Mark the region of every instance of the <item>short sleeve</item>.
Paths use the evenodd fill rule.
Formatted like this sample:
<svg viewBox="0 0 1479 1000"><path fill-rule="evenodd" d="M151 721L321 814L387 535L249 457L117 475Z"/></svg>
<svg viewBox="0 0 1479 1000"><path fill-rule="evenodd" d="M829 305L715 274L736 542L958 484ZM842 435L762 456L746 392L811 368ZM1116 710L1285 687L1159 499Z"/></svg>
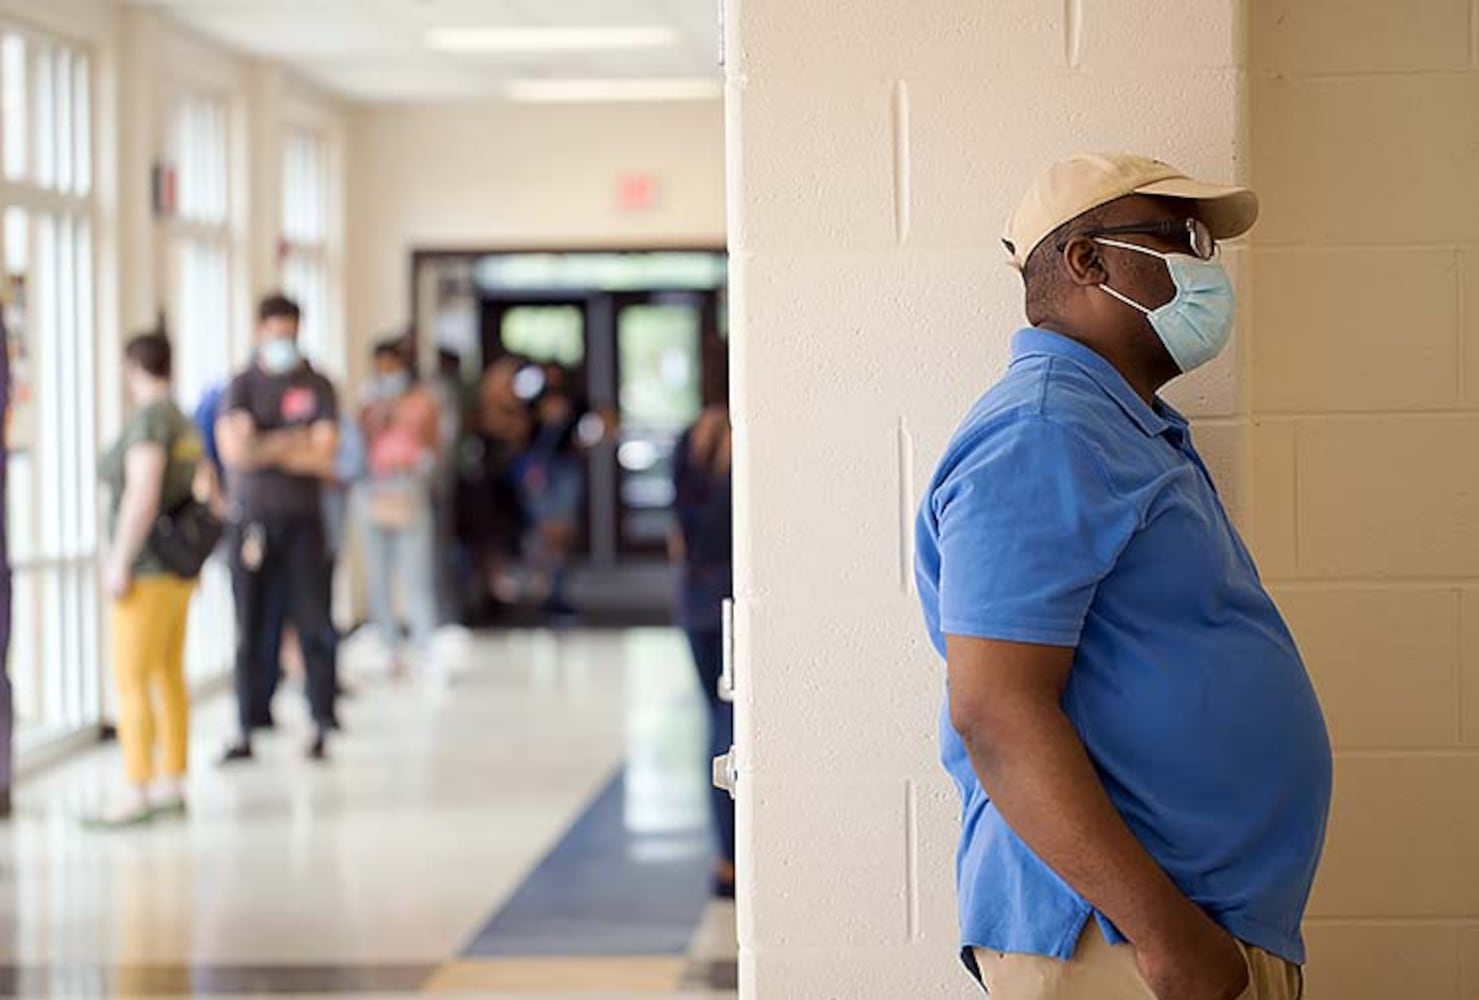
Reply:
<svg viewBox="0 0 1479 1000"><path fill-rule="evenodd" d="M1078 432L1043 417L1029 417L985 431L937 487L932 498L939 531L941 632L948 634L1056 646L1077 646L1099 583L1107 576L1138 527L1139 515L1128 500L1114 491L1098 457Z"/></svg>
<svg viewBox="0 0 1479 1000"><path fill-rule="evenodd" d="M177 432L172 422L167 408L159 405L151 405L138 412L128 423L122 433L122 448L125 453L136 445L145 444L153 444L168 449L173 445Z"/></svg>
<svg viewBox="0 0 1479 1000"><path fill-rule="evenodd" d="M319 377L319 411L317 417L317 422L329 422L337 424L340 418L337 394L332 383L328 379Z"/></svg>
<svg viewBox="0 0 1479 1000"><path fill-rule="evenodd" d="M237 411L251 411L248 375L244 373L233 378L226 388L218 405L217 412L218 416Z"/></svg>

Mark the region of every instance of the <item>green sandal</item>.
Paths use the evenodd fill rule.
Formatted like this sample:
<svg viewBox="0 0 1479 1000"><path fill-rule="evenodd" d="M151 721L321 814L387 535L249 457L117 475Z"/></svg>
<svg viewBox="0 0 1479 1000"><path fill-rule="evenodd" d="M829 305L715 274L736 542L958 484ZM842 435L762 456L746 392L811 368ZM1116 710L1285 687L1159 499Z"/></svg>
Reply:
<svg viewBox="0 0 1479 1000"><path fill-rule="evenodd" d="M169 820L186 818L188 811L186 800L181 797L154 804L150 810L152 818Z"/></svg>
<svg viewBox="0 0 1479 1000"><path fill-rule="evenodd" d="M137 828L147 825L154 819L155 813L153 809L144 807L114 816L104 815L83 819L83 829L96 832L110 832Z"/></svg>

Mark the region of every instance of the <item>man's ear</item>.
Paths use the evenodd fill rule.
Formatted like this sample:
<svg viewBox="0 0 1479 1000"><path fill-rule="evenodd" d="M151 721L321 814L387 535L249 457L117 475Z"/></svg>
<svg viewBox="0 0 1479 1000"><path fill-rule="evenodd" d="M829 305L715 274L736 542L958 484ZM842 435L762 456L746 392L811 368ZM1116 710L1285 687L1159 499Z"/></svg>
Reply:
<svg viewBox="0 0 1479 1000"><path fill-rule="evenodd" d="M1108 276L1103 264L1098 245L1092 240L1083 236L1076 236L1069 239L1065 245L1061 255L1061 264L1072 283L1082 286L1096 286L1107 281Z"/></svg>

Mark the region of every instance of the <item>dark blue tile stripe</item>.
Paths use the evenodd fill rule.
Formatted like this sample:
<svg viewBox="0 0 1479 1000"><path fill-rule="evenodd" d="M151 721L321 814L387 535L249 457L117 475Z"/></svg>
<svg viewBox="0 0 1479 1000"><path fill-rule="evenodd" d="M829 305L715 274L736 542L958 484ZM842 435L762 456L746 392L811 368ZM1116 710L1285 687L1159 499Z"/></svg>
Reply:
<svg viewBox="0 0 1479 1000"><path fill-rule="evenodd" d="M532 956L676 956L685 954L708 899L711 874L711 838L705 829L679 835L637 835L626 830L624 777L618 774L463 953L468 958Z"/></svg>

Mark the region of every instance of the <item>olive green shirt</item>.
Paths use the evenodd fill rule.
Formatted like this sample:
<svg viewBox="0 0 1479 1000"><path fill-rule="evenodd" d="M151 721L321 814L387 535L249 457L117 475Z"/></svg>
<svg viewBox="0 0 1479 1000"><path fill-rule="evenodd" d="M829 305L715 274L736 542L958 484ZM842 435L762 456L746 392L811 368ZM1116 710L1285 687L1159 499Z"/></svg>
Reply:
<svg viewBox="0 0 1479 1000"><path fill-rule="evenodd" d="M164 400L144 406L127 418L119 438L99 460L99 476L111 491L108 523L110 536L116 536L118 515L125 482L127 453L134 445L150 443L164 447L167 457L160 499L160 513L169 512L190 498L197 467L203 456L203 445L193 424L172 401ZM135 576L163 575L168 572L147 540L133 567Z"/></svg>

